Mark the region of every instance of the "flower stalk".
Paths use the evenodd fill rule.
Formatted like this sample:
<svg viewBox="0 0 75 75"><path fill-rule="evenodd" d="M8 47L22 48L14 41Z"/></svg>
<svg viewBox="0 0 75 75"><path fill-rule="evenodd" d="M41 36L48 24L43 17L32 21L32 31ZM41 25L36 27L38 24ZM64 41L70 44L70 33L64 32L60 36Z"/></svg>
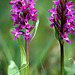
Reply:
<svg viewBox="0 0 75 75"><path fill-rule="evenodd" d="M60 47L61 60L61 75L64 75L64 46L63 37L60 41L59 39Z"/></svg>
<svg viewBox="0 0 75 75"><path fill-rule="evenodd" d="M25 42L25 46L26 54L27 66L28 64L27 68L27 71L28 75L29 75L29 40L26 40Z"/></svg>
<svg viewBox="0 0 75 75"><path fill-rule="evenodd" d="M62 35L63 33L63 27L66 21L66 18L64 13L66 8L66 2L64 0L60 0L61 8L62 8L61 11L61 30L60 31ZM61 75L64 75L64 44L62 36L60 41L59 39L60 47L61 59Z"/></svg>

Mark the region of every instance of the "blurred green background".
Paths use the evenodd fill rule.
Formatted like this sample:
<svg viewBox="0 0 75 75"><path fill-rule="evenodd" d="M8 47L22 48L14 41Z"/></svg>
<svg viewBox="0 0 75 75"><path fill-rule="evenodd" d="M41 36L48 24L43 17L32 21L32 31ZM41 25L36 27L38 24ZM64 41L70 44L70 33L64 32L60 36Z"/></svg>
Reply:
<svg viewBox="0 0 75 75"><path fill-rule="evenodd" d="M38 0L37 3L37 5L35 6L38 11L39 15L39 21L40 21L36 36L34 38L31 42L30 44L29 51L30 57L29 55L30 65L30 75L60 75L60 47L59 43L55 37L54 28L51 28L50 25L50 21L47 19L49 18L51 14L47 11L51 8L52 8L53 3L52 0ZM19 69L20 69L20 50L19 45L16 38L16 40L13 40L14 35L10 33L10 29L13 28L13 22L10 18L10 13L11 15L10 9L12 8L10 4L9 5L10 0L0 0L0 75L7 75L7 70L9 63L9 62L11 59L14 60ZM72 60L68 60L69 58L73 58L75 61L75 34L73 33L68 35L70 39L72 42L71 44L64 42L65 43L64 47L65 51L65 66L70 68L70 69L75 71L75 65ZM21 40L24 46L24 39L21 38ZM70 73L66 74L66 69L65 71L65 75L71 75ZM74 3L75 5L75 0Z"/></svg>

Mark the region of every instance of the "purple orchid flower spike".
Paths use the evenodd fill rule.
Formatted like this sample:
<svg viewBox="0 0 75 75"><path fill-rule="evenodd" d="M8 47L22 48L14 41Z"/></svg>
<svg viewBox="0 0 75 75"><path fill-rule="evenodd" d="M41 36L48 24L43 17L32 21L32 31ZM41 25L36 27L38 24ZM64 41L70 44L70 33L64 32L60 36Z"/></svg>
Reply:
<svg viewBox="0 0 75 75"><path fill-rule="evenodd" d="M14 39L15 39L20 35L24 35L24 36L26 40L29 39L30 39L30 29L34 27L30 25L29 20L32 19L30 20L35 21L35 18L36 20L38 15L37 11L34 6L36 3L35 2L37 1L31 0L14 0L10 1L11 6L12 4L12 9L10 11L14 13L10 15L12 15L13 16L9 18L14 19L14 26L13 24L14 28L15 29L11 29L11 33L14 33L15 35ZM25 29L25 32L22 31L22 29ZM18 24L18 26L15 25Z"/></svg>
<svg viewBox="0 0 75 75"><path fill-rule="evenodd" d="M53 4L52 9L49 9L49 12L53 13L52 14L49 19L52 23L51 23L50 27L51 25L51 27L56 26L58 30L61 37L67 41L65 42L71 43L71 42L67 36L67 33L75 33L75 28L74 30L75 24L75 20L74 22L75 16L72 14L75 13L75 9L71 7L75 6L72 4L74 2L72 1L67 2L67 0L55 0L53 1L56 6L56 7L55 9ZM57 15L56 16L56 17L53 16ZM61 23L60 24L60 22L61 22Z"/></svg>
<svg viewBox="0 0 75 75"><path fill-rule="evenodd" d="M67 43L71 43L70 39L68 38L67 33L75 33L75 28L74 30L75 24L75 20L74 22L75 16L72 14L75 13L75 9L71 7L75 6L72 4L74 2L72 1L67 2L67 0L55 0L53 1L56 6L56 7L55 9L53 4L52 9L49 9L49 12L52 13L52 14L49 19L52 23L51 24L50 26L53 27L55 27L55 31L56 37L58 40L60 45L61 59L61 75L64 75L64 43L63 39L65 39Z"/></svg>

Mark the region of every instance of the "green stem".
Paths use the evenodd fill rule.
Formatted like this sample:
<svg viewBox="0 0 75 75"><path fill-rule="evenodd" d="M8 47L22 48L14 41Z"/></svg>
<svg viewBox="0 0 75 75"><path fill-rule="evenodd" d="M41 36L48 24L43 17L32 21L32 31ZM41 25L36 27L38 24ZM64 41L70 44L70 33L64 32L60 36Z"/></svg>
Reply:
<svg viewBox="0 0 75 75"><path fill-rule="evenodd" d="M64 45L63 41L63 37L61 41L59 41L60 43L61 55L61 75L64 75L64 47L63 43Z"/></svg>
<svg viewBox="0 0 75 75"><path fill-rule="evenodd" d="M29 40L27 40L26 39L25 44L26 55L27 65L28 63L27 69L28 75L29 75Z"/></svg>

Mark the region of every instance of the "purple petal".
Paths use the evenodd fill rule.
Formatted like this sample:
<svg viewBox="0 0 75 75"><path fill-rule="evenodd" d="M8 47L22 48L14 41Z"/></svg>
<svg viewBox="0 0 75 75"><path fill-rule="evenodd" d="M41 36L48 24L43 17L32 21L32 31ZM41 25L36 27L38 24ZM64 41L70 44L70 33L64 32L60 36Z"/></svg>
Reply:
<svg viewBox="0 0 75 75"><path fill-rule="evenodd" d="M68 39L66 39L67 44L68 43L73 43Z"/></svg>
<svg viewBox="0 0 75 75"><path fill-rule="evenodd" d="M53 1L56 6L58 2L59 1Z"/></svg>
<svg viewBox="0 0 75 75"><path fill-rule="evenodd" d="M54 25L54 23L53 23L49 26L53 27Z"/></svg>
<svg viewBox="0 0 75 75"><path fill-rule="evenodd" d="M16 1L10 1L10 4L15 4Z"/></svg>
<svg viewBox="0 0 75 75"><path fill-rule="evenodd" d="M15 35L14 40L19 36L17 35Z"/></svg>

